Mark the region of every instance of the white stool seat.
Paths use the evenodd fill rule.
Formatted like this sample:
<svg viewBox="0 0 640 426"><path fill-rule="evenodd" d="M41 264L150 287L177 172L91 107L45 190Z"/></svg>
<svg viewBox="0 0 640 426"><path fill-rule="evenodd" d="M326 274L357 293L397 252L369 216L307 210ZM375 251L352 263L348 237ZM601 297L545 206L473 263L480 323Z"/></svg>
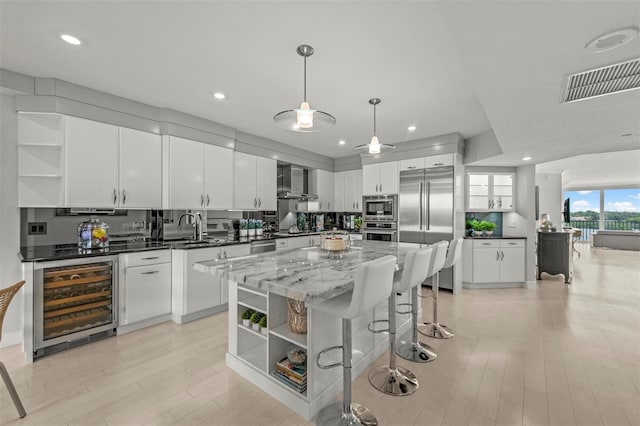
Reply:
<svg viewBox="0 0 640 426"><path fill-rule="evenodd" d="M363 425L372 426L377 425L377 420L370 410L363 406L351 402L351 381L352 340L351 320L356 317L375 307L389 298L392 290L394 272L397 258L393 256L385 256L379 259L362 263L357 269L353 291L340 295L319 303L307 305L312 309L321 311L342 319L342 346L333 347L325 349L318 354L316 362L319 367L324 369L342 365L343 369L343 400L341 404L332 404L320 411L316 419L316 425ZM325 365L320 364L320 359L324 353L335 349L342 349L342 362L337 364Z"/></svg>

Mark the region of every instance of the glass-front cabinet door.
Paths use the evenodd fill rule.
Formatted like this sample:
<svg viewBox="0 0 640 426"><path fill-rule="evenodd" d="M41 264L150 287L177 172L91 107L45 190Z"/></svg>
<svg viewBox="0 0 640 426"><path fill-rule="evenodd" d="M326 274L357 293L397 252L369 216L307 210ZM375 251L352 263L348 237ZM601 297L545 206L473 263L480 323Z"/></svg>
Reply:
<svg viewBox="0 0 640 426"><path fill-rule="evenodd" d="M514 189L515 185L515 173L507 173L467 172L467 211L514 211L515 197Z"/></svg>

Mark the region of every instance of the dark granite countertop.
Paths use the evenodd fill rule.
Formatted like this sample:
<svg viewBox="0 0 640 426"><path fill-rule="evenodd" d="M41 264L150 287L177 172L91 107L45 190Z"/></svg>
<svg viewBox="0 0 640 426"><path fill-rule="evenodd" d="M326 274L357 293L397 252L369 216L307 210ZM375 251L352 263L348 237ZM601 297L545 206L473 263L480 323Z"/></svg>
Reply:
<svg viewBox="0 0 640 426"><path fill-rule="evenodd" d="M82 249L73 244L42 245L36 246L21 246L20 253L23 262L40 261L50 261L110 255L131 252L165 249L173 249L186 250L244 244L248 244L254 241L272 240L282 238L291 238L312 235L319 235L321 232L303 232L296 234L289 234L284 232L265 234L261 236L243 237L236 239L206 239L202 241L184 240L162 241L133 241L111 242L109 248L99 249Z"/></svg>

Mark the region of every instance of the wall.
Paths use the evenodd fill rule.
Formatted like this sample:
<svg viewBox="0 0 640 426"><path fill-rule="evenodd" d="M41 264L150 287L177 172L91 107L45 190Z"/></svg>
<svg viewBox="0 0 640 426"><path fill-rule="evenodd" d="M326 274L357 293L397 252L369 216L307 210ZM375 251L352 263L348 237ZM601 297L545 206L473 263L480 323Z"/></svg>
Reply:
<svg viewBox="0 0 640 426"><path fill-rule="evenodd" d="M546 213L550 215L550 219L557 229L561 229L563 221L562 213L563 207L563 200L562 177L562 173L551 173L545 174L537 173L535 176L535 184L539 189L539 211L541 215ZM534 219L539 221L539 217Z"/></svg>
<svg viewBox="0 0 640 426"><path fill-rule="evenodd" d="M17 166L18 162L17 143L17 114L14 110L13 97L4 93L0 93L0 217L0 288L4 288L15 283L21 279L21 270L19 256L19 210L17 206ZM21 342L22 290L14 298L5 317L3 325L1 347L17 344Z"/></svg>
<svg viewBox="0 0 640 426"><path fill-rule="evenodd" d="M526 236L526 259L525 280L528 288L536 288L536 277L535 273L536 263L536 240L535 201L535 165L518 167L516 172L517 180L516 214L520 216L516 221L519 230L517 234ZM504 220L510 220L507 216Z"/></svg>

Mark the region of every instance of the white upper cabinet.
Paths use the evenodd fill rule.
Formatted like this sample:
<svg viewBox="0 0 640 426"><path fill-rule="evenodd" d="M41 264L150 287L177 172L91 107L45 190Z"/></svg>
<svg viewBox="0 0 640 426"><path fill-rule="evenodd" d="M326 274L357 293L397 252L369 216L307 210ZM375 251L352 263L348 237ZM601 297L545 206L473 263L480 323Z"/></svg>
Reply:
<svg viewBox="0 0 640 426"><path fill-rule="evenodd" d="M335 172L334 175L334 210L338 212L346 211L345 208L345 172Z"/></svg>
<svg viewBox="0 0 640 426"><path fill-rule="evenodd" d="M67 205L70 207L113 208L119 207L120 195L118 180L118 156L119 130L117 126L73 117L65 117L66 180Z"/></svg>
<svg viewBox="0 0 640 426"><path fill-rule="evenodd" d="M510 211L514 210L515 202L515 174L497 172L493 173L475 172L467 172L467 211Z"/></svg>
<svg viewBox="0 0 640 426"><path fill-rule="evenodd" d="M277 210L277 205L276 197L277 189L277 161L240 152L234 152L234 198L233 205L235 209L254 210Z"/></svg>
<svg viewBox="0 0 640 426"><path fill-rule="evenodd" d="M398 163L398 167L399 171L439 167L446 166L450 166L454 165L454 154L451 153L437 155L401 160Z"/></svg>
<svg viewBox="0 0 640 426"><path fill-rule="evenodd" d="M162 173L161 146L161 135L120 127L119 166L120 207L141 209L146 208L161 208L161 201L162 193L161 189Z"/></svg>
<svg viewBox="0 0 640 426"><path fill-rule="evenodd" d="M309 192L318 195L318 209L321 211L336 211L334 196L334 173L319 169L314 169L309 171Z"/></svg>
<svg viewBox="0 0 640 426"><path fill-rule="evenodd" d="M398 163L394 161L395 162L390 162L368 165L364 165L362 170L363 176L363 195L373 195L396 194L398 191Z"/></svg>
<svg viewBox="0 0 640 426"><path fill-rule="evenodd" d="M169 143L169 198L170 196L169 207L175 209L231 209L232 203L233 186L229 181L233 168L233 150L177 137L171 136Z"/></svg>
<svg viewBox="0 0 640 426"><path fill-rule="evenodd" d="M224 209L230 209L233 205L233 183L229 180L233 174L233 151L229 149L207 144L205 144L205 204L207 208Z"/></svg>
<svg viewBox="0 0 640 426"><path fill-rule="evenodd" d="M343 211L350 212L362 212L363 178L363 169L357 169L344 172L344 207Z"/></svg>
<svg viewBox="0 0 640 426"><path fill-rule="evenodd" d="M257 166L256 196L258 200L258 210L269 211L277 210L277 164L276 160L260 157L255 157Z"/></svg>
<svg viewBox="0 0 640 426"><path fill-rule="evenodd" d="M198 142L171 136L169 142L169 208L176 209L200 209L204 208L204 144Z"/></svg>

